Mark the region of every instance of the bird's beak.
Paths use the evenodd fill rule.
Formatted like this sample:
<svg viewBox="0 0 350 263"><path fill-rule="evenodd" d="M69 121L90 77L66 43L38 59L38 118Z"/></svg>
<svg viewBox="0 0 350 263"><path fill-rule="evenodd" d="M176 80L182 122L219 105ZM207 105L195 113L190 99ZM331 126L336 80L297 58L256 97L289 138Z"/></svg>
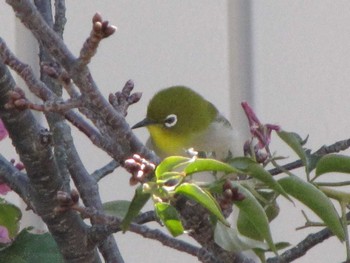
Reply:
<svg viewBox="0 0 350 263"><path fill-rule="evenodd" d="M146 118L141 121L132 126L131 128L134 129L147 126L150 125L155 124L158 122L149 119L147 118Z"/></svg>

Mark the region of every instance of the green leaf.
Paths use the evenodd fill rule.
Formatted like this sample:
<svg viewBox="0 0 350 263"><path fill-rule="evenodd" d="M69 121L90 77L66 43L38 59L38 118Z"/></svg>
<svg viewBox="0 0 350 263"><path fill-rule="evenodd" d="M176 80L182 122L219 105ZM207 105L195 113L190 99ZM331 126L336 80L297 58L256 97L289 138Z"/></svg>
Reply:
<svg viewBox="0 0 350 263"><path fill-rule="evenodd" d="M246 213L242 212L239 212L237 220L237 228L240 233L245 236L252 239L261 241L264 239L256 228L251 222L249 219L249 218Z"/></svg>
<svg viewBox="0 0 350 263"><path fill-rule="evenodd" d="M253 195L253 194L244 187L239 184L235 182L231 182L234 188L238 188L238 191L246 197L241 201L235 201L234 204L240 209L240 213L245 213L246 217L252 224L259 233L259 234L268 244L272 251L274 251L277 255L277 251L272 238L269 226L269 221L264 209L258 201Z"/></svg>
<svg viewBox="0 0 350 263"><path fill-rule="evenodd" d="M220 180L216 180L209 184L205 186L205 190L210 192L212 194L222 194L223 192L223 185L225 184L226 180L227 179L218 179Z"/></svg>
<svg viewBox="0 0 350 263"><path fill-rule="evenodd" d="M183 226L180 220L178 213L174 207L167 203L161 202L155 204L155 209L158 216L163 223L171 234L175 237L180 235L183 234L184 230Z"/></svg>
<svg viewBox="0 0 350 263"><path fill-rule="evenodd" d="M135 194L131 202L128 210L122 222L121 226L123 231L125 232L128 228L134 218L139 214L141 210L150 198L150 194L148 193L144 193L142 189L142 185L135 190Z"/></svg>
<svg viewBox="0 0 350 263"><path fill-rule="evenodd" d="M7 202L3 199L0 198L0 225L4 226L8 229L10 237L13 238L17 235L19 228L19 222L22 216L20 209L16 206L12 204Z"/></svg>
<svg viewBox="0 0 350 263"><path fill-rule="evenodd" d="M171 156L166 158L157 166L157 167L155 171L156 178L159 179L163 179L162 177L164 173L169 172L185 163L192 159L189 158L180 156Z"/></svg>
<svg viewBox="0 0 350 263"><path fill-rule="evenodd" d="M249 220L246 213L239 212L237 220L237 228L241 234L250 238L258 240L263 240L263 238L260 234L259 232ZM279 213L279 207L276 201L275 196L276 196L274 192L270 192L260 191L257 193L264 198L268 203L262 202L261 200L257 199L264 209L267 216L269 222L276 218Z"/></svg>
<svg viewBox="0 0 350 263"><path fill-rule="evenodd" d="M316 177L326 173L330 173L334 172L341 173L349 173L350 175L350 157L348 156L337 154L330 154L323 156L318 162L316 166Z"/></svg>
<svg viewBox="0 0 350 263"><path fill-rule="evenodd" d="M312 150L306 150L305 152L307 156L309 169L307 170L310 172L314 170L316 168L317 164L322 157L322 156L316 154L312 154L311 151Z"/></svg>
<svg viewBox="0 0 350 263"><path fill-rule="evenodd" d="M241 235L240 234L237 230L231 227L227 227L219 222L218 223L215 228L214 237L215 242L221 247L227 251L238 252L255 248L258 248L262 250L266 250L270 247L265 243L257 240L251 239Z"/></svg>
<svg viewBox="0 0 350 263"><path fill-rule="evenodd" d="M121 218L124 218L126 215L129 209L131 202L126 200L115 200L117 201L112 201L104 203L103 205L103 209L105 213L109 215L114 216Z"/></svg>
<svg viewBox="0 0 350 263"><path fill-rule="evenodd" d="M309 171L309 161L306 153L302 146L304 143L301 139L301 137L297 134L292 132L280 131L281 132L277 132L278 136L293 149L293 150L298 156L301 160L305 167L307 172Z"/></svg>
<svg viewBox="0 0 350 263"><path fill-rule="evenodd" d="M210 171L220 172L231 173L238 173L242 171L240 171L234 167L233 167L228 164L219 161L214 159L206 159L198 158L191 162L186 166L185 171L186 175L188 175L199 172Z"/></svg>
<svg viewBox="0 0 350 263"><path fill-rule="evenodd" d="M157 184L165 184L165 185L170 183L171 185L173 184L175 185L180 182L184 175L179 172L175 172L171 171L172 172L165 172L160 176L157 179Z"/></svg>
<svg viewBox="0 0 350 263"><path fill-rule="evenodd" d="M338 214L333 204L327 196L321 191L312 184L308 182L304 181L296 176L289 176L279 180L279 182L286 192L301 202L306 206L312 210L315 214L319 216L331 231L342 241L345 239L345 233Z"/></svg>
<svg viewBox="0 0 350 263"><path fill-rule="evenodd" d="M337 200L339 203L348 204L350 203L350 194L349 192L339 191L341 190L336 190L333 188L320 186L319 189L328 197Z"/></svg>
<svg viewBox="0 0 350 263"><path fill-rule="evenodd" d="M212 197L210 193L205 191L197 185L189 183L183 183L176 188L175 191L176 194L180 194L185 196L195 201L203 206L219 220L224 224L229 226L229 223L228 223L223 215L219 206L215 199Z"/></svg>
<svg viewBox="0 0 350 263"><path fill-rule="evenodd" d="M55 241L49 233L41 234L33 234L24 229L18 235L12 244L1 251L0 256L0 262L23 263L37 263L41 262L60 263L65 263L58 248Z"/></svg>
<svg viewBox="0 0 350 263"><path fill-rule="evenodd" d="M287 194L284 190L273 177L272 175L259 164L247 157L237 157L239 158L235 158L230 161L230 164L247 174L259 180L264 183L268 186L273 190L282 195L286 198L291 201Z"/></svg>

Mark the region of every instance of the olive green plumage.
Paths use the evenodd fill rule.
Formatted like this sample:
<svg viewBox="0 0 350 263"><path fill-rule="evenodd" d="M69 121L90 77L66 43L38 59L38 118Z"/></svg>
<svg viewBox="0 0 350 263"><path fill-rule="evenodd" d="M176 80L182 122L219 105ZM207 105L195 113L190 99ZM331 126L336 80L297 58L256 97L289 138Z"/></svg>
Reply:
<svg viewBox="0 0 350 263"><path fill-rule="evenodd" d="M214 152L221 157L226 156L229 150L231 150L233 131L230 124L218 111L215 106L200 95L189 88L182 86L174 86L157 92L148 104L147 113L147 117L142 121L132 127L135 128L146 126L150 133L150 138L148 145L152 147L159 156L163 157L173 155L184 155L187 148L193 148L197 151Z"/></svg>

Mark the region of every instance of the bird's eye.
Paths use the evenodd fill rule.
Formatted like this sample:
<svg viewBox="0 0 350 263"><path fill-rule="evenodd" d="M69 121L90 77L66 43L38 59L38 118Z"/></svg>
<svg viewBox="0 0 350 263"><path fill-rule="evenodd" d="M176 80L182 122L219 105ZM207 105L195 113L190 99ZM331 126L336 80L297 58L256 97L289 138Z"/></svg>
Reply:
<svg viewBox="0 0 350 263"><path fill-rule="evenodd" d="M169 128L174 126L177 122L177 116L175 114L171 114L167 116L164 121L164 125Z"/></svg>

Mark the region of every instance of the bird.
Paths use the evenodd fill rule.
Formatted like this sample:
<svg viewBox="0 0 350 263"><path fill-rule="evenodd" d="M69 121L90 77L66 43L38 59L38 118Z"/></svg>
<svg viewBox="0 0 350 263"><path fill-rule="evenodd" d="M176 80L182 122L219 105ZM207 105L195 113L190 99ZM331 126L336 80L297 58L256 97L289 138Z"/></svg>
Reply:
<svg viewBox="0 0 350 263"><path fill-rule="evenodd" d="M186 86L172 86L161 90L155 94L148 104L146 118L132 126L132 129L143 127L148 129L150 137L145 145L151 148L162 159L169 156L178 155L186 155L188 149L194 149L195 152L210 154L217 159L223 160L228 156L234 152L233 146L234 140L234 132L231 124L218 110L214 105L198 93Z"/></svg>
<svg viewBox="0 0 350 263"><path fill-rule="evenodd" d="M228 157L235 156L238 152L235 146L237 142L234 130L229 122L219 111L214 105L198 93L186 86L172 86L161 90L155 94L148 104L146 116L144 119L132 126L132 129L144 127L148 129L150 136L146 144L150 148L155 151L156 154L163 159L169 156L180 155L186 154L188 149L192 148L197 152L213 154L216 159L224 160ZM205 182L212 182L213 174L203 173L199 174L200 181ZM230 217L232 222L237 221L237 210L234 216L233 212ZM257 257L244 251L245 255L257 261Z"/></svg>

